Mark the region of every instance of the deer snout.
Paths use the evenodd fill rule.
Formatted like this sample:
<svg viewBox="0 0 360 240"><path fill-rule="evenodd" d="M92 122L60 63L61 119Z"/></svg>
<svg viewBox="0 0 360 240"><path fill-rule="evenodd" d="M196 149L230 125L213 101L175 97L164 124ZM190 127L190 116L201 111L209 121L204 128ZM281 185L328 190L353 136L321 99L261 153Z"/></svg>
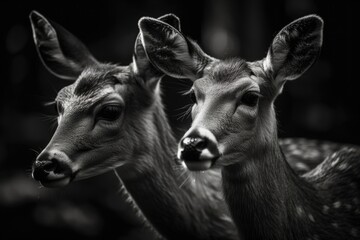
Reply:
<svg viewBox="0 0 360 240"><path fill-rule="evenodd" d="M37 158L33 165L32 171L32 175L35 180L40 181L41 184L46 187L57 187L64 186L71 182L75 175L71 168L71 162L68 156L64 152L57 150L44 150Z"/></svg>
<svg viewBox="0 0 360 240"><path fill-rule="evenodd" d="M179 145L178 154L178 158L183 161L189 170L196 171L200 171L209 169L220 155L217 141L214 135L208 130L204 128L195 128L189 130L181 140Z"/></svg>

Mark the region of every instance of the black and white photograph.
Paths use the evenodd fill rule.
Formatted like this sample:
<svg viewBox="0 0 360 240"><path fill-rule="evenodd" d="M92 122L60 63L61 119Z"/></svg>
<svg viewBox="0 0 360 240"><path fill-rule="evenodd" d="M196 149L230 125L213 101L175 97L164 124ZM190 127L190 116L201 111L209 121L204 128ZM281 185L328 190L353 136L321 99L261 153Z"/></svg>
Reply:
<svg viewBox="0 0 360 240"><path fill-rule="evenodd" d="M41 240L164 240L360 240L360 118L359 81L355 71L359 65L355 40L359 25L355 3L350 1L288 0L182 0L28 1L2 1L1 32L2 84L0 88L0 240L36 239Z"/></svg>

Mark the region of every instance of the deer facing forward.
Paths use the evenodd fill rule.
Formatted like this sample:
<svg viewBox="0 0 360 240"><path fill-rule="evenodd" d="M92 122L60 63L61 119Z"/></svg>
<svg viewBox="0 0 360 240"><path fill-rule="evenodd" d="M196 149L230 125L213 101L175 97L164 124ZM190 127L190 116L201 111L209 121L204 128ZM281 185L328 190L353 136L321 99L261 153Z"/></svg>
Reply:
<svg viewBox="0 0 360 240"><path fill-rule="evenodd" d="M360 239L360 150L353 148L345 148L328 157L312 171L300 176L291 169L278 143L276 118L274 108L274 101L281 92L285 83L298 78L315 62L322 44L323 22L321 18L315 15L310 15L292 22L281 30L274 39L265 58L254 62L248 62L239 58L220 61L205 54L198 45L167 24L155 19L143 19L140 24L145 49L151 62L168 75L179 78L189 78L194 81L193 86L189 93L194 102L192 109L193 121L191 127L180 141L178 155L190 170L202 171L221 166L222 171L224 195L232 216L241 237L248 240L356 239Z"/></svg>

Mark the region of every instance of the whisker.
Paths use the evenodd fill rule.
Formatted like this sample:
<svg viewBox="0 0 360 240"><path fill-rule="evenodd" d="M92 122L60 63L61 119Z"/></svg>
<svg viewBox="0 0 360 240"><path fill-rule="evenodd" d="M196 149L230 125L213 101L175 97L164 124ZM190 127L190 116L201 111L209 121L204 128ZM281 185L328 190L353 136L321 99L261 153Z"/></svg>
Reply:
<svg viewBox="0 0 360 240"><path fill-rule="evenodd" d="M195 184L197 190L200 195L206 196L208 194L206 189L203 187L204 185L202 181L203 179L204 181L204 176L201 176L202 173L200 172L191 172L191 178L192 176L194 183L199 182L199 184Z"/></svg>
<svg viewBox="0 0 360 240"><path fill-rule="evenodd" d="M48 101L43 103L43 105L47 107L47 106L51 106L56 104L56 101L52 100L53 101Z"/></svg>
<svg viewBox="0 0 360 240"><path fill-rule="evenodd" d="M167 85L173 85L171 84L176 85L191 86L192 84L192 82L186 79L185 79L177 78L179 79L171 80L167 81Z"/></svg>
<svg viewBox="0 0 360 240"><path fill-rule="evenodd" d="M57 120L56 120L52 122L50 126L51 131L54 131L56 129L57 125Z"/></svg>
<svg viewBox="0 0 360 240"><path fill-rule="evenodd" d="M180 91L184 91L182 90L187 89L191 88L192 84L192 83L187 81L184 79L177 79L177 81L170 81L165 85L164 86L165 88L180 89Z"/></svg>
<svg viewBox="0 0 360 240"><path fill-rule="evenodd" d="M39 115L38 118L43 121L49 121L51 122L57 120L57 117L59 116L52 114L45 114L43 113Z"/></svg>
<svg viewBox="0 0 360 240"><path fill-rule="evenodd" d="M190 86L181 84L176 84L178 85L167 85L162 87L165 89L170 89L170 88L175 90L179 90L182 91L186 89L189 89Z"/></svg>
<svg viewBox="0 0 360 240"><path fill-rule="evenodd" d="M42 114L38 116L38 119L44 122L46 122L50 123L50 129L53 130L55 129L58 122L57 120L58 116L56 115L46 114Z"/></svg>
<svg viewBox="0 0 360 240"><path fill-rule="evenodd" d="M178 179L178 180L182 178L186 173L187 173L189 172L185 170L177 177Z"/></svg>
<svg viewBox="0 0 360 240"><path fill-rule="evenodd" d="M188 107L193 105L191 102L190 104L186 104L186 105L181 107L174 110L175 111L184 110L182 109L188 108Z"/></svg>
<svg viewBox="0 0 360 240"><path fill-rule="evenodd" d="M181 79L177 79L177 82L183 84L187 85L188 86L192 86L193 85L193 81L189 81L189 79L179 78Z"/></svg>
<svg viewBox="0 0 360 240"><path fill-rule="evenodd" d="M182 92L182 94L183 96L190 95L191 92L192 94L193 90L194 89L189 88L191 89L188 89Z"/></svg>
<svg viewBox="0 0 360 240"><path fill-rule="evenodd" d="M118 180L121 187L124 185L123 182L120 177L118 173L115 168L113 170L115 175Z"/></svg>
<svg viewBox="0 0 360 240"><path fill-rule="evenodd" d="M31 148L29 150L35 153L36 157L37 156L41 153L39 151Z"/></svg>
<svg viewBox="0 0 360 240"><path fill-rule="evenodd" d="M179 188L180 188L189 180L190 176L190 175L186 177L184 181L180 184Z"/></svg>
<svg viewBox="0 0 360 240"><path fill-rule="evenodd" d="M188 109L184 110L183 111L176 114L174 116L178 118L182 117L188 110Z"/></svg>
<svg viewBox="0 0 360 240"><path fill-rule="evenodd" d="M177 116L177 120L181 120L182 121L189 117L192 109L192 103L191 106L182 114L178 117Z"/></svg>

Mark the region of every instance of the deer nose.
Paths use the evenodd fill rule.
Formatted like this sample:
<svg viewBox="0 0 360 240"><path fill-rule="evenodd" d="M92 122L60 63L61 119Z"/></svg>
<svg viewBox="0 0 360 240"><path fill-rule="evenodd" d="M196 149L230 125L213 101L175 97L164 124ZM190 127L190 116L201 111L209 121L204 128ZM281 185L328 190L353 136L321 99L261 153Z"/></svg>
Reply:
<svg viewBox="0 0 360 240"><path fill-rule="evenodd" d="M47 187L55 187L65 185L71 181L73 177L71 176L73 175L72 170L70 166L70 161L66 154L60 151L55 150L49 151L44 150L37 158L33 165L32 174L34 179L38 181L43 185Z"/></svg>
<svg viewBox="0 0 360 240"><path fill-rule="evenodd" d="M198 171L206 170L210 168L213 164L215 160L219 157L219 153L218 146L215 136L208 130L203 128L197 128L188 131L185 136L180 142L178 153L178 157L183 161L189 170Z"/></svg>
<svg viewBox="0 0 360 240"><path fill-rule="evenodd" d="M206 148L207 144L207 139L198 137L186 137L181 141L180 145L182 149L181 155L181 159L188 161L197 161L199 158L202 151Z"/></svg>
<svg viewBox="0 0 360 240"><path fill-rule="evenodd" d="M51 159L52 160L45 160L41 161L37 160L36 161L34 164L33 171L33 178L36 180L41 180L45 178L49 175L49 173L55 170L57 164L55 160Z"/></svg>

